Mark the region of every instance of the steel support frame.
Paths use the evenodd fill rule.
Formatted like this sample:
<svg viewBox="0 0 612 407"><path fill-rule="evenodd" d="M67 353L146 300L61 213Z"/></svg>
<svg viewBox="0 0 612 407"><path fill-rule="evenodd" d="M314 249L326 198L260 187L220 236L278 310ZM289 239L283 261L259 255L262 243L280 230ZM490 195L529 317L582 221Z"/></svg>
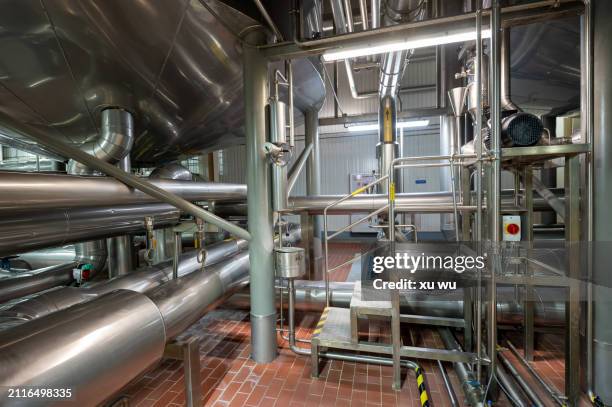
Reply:
<svg viewBox="0 0 612 407"><path fill-rule="evenodd" d="M566 257L568 276L568 297L566 305L566 312L565 369L565 389L569 406L578 405L581 393L580 382L580 324L581 314L580 291L581 272L580 233L580 160L579 156L566 157L565 167L566 215L565 223Z"/></svg>
<svg viewBox="0 0 612 407"><path fill-rule="evenodd" d="M526 262L525 269L528 283L524 288L524 307L523 326L524 356L526 360L533 361L534 341L534 305L535 297L534 286L528 282L533 275L529 262ZM532 168L528 166L523 169L524 197L524 206L527 210L523 219L523 240L527 246L527 258L532 258L533 226L533 172Z"/></svg>

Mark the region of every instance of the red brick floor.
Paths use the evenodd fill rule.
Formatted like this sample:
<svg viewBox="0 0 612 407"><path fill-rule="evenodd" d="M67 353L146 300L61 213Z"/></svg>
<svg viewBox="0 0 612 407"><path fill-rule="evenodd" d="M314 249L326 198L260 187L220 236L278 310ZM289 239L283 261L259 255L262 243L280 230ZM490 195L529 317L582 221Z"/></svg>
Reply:
<svg viewBox="0 0 612 407"><path fill-rule="evenodd" d="M392 372L390 367L355 363L332 361L325 363L319 379L310 379L310 358L296 355L289 350L286 341L279 339L279 357L270 364L255 364L250 358L250 328L248 311L217 309L207 314L186 333L200 338L202 405L211 406L392 406L420 406L416 381L413 372L405 372L401 391L396 392L391 389ZM131 406L179 406L185 403L182 362L167 359L126 388L124 394L129 398ZM563 390L563 340L559 335L539 334L534 366L548 382L561 391ZM428 394L433 406L442 407L450 405L437 363L419 360L425 375ZM403 344L442 348L442 343L436 331L421 328L402 327ZM297 314L297 338L309 339L319 317L318 313ZM335 244L331 264L339 264L365 248L360 244ZM386 324L371 323L360 328L363 335L368 335L370 340L387 341L389 334ZM450 363L445 365L460 404L464 405L461 387ZM333 276L335 281L344 281L350 269L348 265ZM506 352L517 368L539 388L510 353ZM510 406L503 394L496 406ZM511 336L516 346L520 347L520 337ZM547 400L546 395L542 393L542 399Z"/></svg>

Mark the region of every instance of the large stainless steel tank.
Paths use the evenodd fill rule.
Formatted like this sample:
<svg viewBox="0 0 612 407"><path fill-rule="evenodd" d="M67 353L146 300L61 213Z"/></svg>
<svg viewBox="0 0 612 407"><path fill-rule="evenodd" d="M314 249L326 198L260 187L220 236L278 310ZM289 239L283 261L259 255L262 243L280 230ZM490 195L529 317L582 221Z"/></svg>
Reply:
<svg viewBox="0 0 612 407"><path fill-rule="evenodd" d="M259 24L256 9L234 2L242 11L216 0L5 0L0 3L0 110L24 122L35 123L69 142L80 144L96 135L100 110L112 106L120 106L134 113L136 128L132 160L138 163L157 163L241 142L243 131L242 65L240 35L251 27ZM321 107L325 94L317 60L300 60L295 63L296 107ZM289 20L289 2L281 1L277 7L288 9L285 14ZM3 140L1 144L16 144L15 140Z"/></svg>

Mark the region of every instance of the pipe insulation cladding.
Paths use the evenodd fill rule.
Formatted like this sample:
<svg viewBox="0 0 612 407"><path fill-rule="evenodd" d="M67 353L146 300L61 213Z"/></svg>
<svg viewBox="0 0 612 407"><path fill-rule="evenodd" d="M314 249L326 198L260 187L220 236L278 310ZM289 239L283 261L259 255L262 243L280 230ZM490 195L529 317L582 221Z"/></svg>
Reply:
<svg viewBox="0 0 612 407"><path fill-rule="evenodd" d="M121 205L146 204L155 203L160 201L111 177L89 177L54 174L48 174L17 172L0 172L0 213L8 214L16 210L24 211L57 208L67 208L74 209L83 207ZM243 184L196 182L182 180L152 179L148 181L155 186L189 201L201 201L242 200L246 199L247 193L247 187Z"/></svg>
<svg viewBox="0 0 612 407"><path fill-rule="evenodd" d="M28 322L0 333L0 405L7 401L9 388L33 386L48 388L71 389L72 397L69 401L75 405L97 405L105 401L135 378L162 359L166 343L196 321L209 309L248 280L249 258L246 251L203 272L191 274L166 283L147 295L121 289ZM48 405L49 399L28 399L28 406Z"/></svg>

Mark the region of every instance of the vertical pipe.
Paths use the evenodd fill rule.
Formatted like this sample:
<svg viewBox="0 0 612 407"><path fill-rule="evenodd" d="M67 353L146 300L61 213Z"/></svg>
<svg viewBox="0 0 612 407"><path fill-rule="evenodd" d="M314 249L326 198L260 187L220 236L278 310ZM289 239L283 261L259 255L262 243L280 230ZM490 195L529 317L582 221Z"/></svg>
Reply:
<svg viewBox="0 0 612 407"><path fill-rule="evenodd" d="M360 12L361 19L362 23L362 30L365 30L364 31L369 29L368 13L367 6L367 0L359 0Z"/></svg>
<svg viewBox="0 0 612 407"><path fill-rule="evenodd" d="M491 238L494 254L497 254L500 249L501 239L500 211L501 207L500 195L501 191L501 109L500 105L501 83L501 64L500 51L501 17L499 0L493 0L491 15L491 27L492 31L491 44L491 67L492 73L491 78L492 84L490 92L492 143L492 150L493 156L491 190L488 194L491 198L491 222L490 229L492 234ZM496 299L496 273L500 272L501 261L499 255L493 255L489 292L488 321L488 340L487 351L491 361L489 366L491 374L495 373L497 337L497 327L496 314L497 310Z"/></svg>
<svg viewBox="0 0 612 407"><path fill-rule="evenodd" d="M482 11L479 3L476 14L476 31L477 35L476 44L476 57L475 64L476 86L477 90L476 95L477 104L476 109L475 135L477 156L477 161L475 181L477 208L475 219L476 239L480 253L482 242L482 90L482 61L483 57L482 42ZM476 320L476 347L478 356L477 367L477 381L481 381L482 366L481 362L482 354L482 305L481 271L479 270L478 274Z"/></svg>
<svg viewBox="0 0 612 407"><path fill-rule="evenodd" d="M381 22L380 11L380 1L382 0L371 0L371 15L372 13L371 21L372 29L376 29L380 27Z"/></svg>
<svg viewBox="0 0 612 407"><path fill-rule="evenodd" d="M594 197L593 165L594 161L593 153L582 160L586 164L587 192L588 199L586 213L587 219L586 226L587 230L588 258L587 277L586 354L586 382L588 395L591 399L600 398L595 392L594 373L594 350L593 345L594 329L593 281L593 256L594 225L593 221ZM581 120L581 132L583 136L583 141L592 145L593 151L596 151L593 145L593 131L594 127L593 118L593 13L592 1L585 1L585 10L581 18L581 116L587 120Z"/></svg>
<svg viewBox="0 0 612 407"><path fill-rule="evenodd" d="M111 278L129 273L133 268L132 250L133 246L133 237L130 235L124 235L107 239L108 263L108 272L109 278ZM130 154L128 153L118 162L118 167L129 173L131 172L131 163Z"/></svg>
<svg viewBox="0 0 612 407"><path fill-rule="evenodd" d="M321 194L321 154L317 111L310 109L305 112L305 145L313 145L312 151L306 163L306 193L310 196L317 196ZM321 244L322 222L322 217L319 215L311 217L312 229L312 244L310 250L310 255L311 275L317 279L322 279L321 270L321 264L322 251Z"/></svg>
<svg viewBox="0 0 612 407"><path fill-rule="evenodd" d="M268 86L267 63L255 46L265 43L265 33L259 30L249 32L245 37L246 43L243 48L246 146L247 153L248 221L249 232L254 236L249 247L250 268L251 322L251 358L257 363L268 363L275 359L277 354L276 333L275 325L276 319L273 256L273 231L270 192L269 169L263 148L266 141L265 132L265 108Z"/></svg>

